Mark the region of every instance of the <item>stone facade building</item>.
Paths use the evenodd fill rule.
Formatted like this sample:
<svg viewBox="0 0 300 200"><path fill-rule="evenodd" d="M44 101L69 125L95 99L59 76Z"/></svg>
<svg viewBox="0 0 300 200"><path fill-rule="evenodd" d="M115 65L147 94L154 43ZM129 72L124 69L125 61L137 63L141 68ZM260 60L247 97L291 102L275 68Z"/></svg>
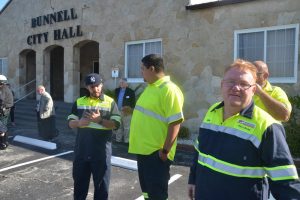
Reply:
<svg viewBox="0 0 300 200"><path fill-rule="evenodd" d="M55 100L73 102L80 94L80 90L84 87L82 80L87 73L98 72L103 75L107 89L114 89L119 78L127 77L131 87L135 88L143 83L139 63L141 58L148 53L157 53L163 56L166 67L166 71L183 90L185 97L184 113L186 120L183 124L190 129L192 133L196 133L203 116L210 105L220 99L220 84L224 68L236 58L240 57L251 60L265 60L269 64L271 73L271 80L282 87L291 95L299 94L298 44L299 40L300 0L189 0L108 0L45 0L41 1L31 0L10 0L0 14L0 73L7 75L9 81L14 88L18 88L28 83L35 85L44 84ZM16 92L18 96L23 96L31 92L27 84L22 90ZM27 98L36 98L34 93Z"/></svg>

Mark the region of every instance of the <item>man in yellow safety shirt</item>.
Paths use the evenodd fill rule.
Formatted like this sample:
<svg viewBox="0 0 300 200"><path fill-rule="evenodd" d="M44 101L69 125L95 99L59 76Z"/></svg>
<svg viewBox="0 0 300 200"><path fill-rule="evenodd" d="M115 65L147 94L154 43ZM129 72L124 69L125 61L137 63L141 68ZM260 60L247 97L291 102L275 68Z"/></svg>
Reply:
<svg viewBox="0 0 300 200"><path fill-rule="evenodd" d="M176 149L176 140L180 127L180 125L184 119L182 110L184 98L181 91L170 79L170 77L165 75L163 60L160 56L153 54L143 57L141 68L144 79L148 84L144 91L139 98L136 104L133 114L130 128L129 153L137 154L138 172L141 189L145 199L152 200L166 200L168 197L168 181L170 177L170 173L169 173L171 162L174 158Z"/></svg>
<svg viewBox="0 0 300 200"><path fill-rule="evenodd" d="M267 112L275 119L279 121L285 122L288 121L291 113L292 108L288 98L286 94L280 87L271 85L268 80L269 74L268 67L266 63L262 61L255 61L253 63L257 69L257 88L254 97L253 97L255 105L259 106L261 108Z"/></svg>

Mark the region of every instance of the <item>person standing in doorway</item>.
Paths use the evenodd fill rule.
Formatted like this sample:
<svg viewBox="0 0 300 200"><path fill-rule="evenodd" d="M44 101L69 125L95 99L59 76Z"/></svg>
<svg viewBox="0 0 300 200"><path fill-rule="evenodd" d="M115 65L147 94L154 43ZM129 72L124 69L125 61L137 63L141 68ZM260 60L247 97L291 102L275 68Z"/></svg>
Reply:
<svg viewBox="0 0 300 200"><path fill-rule="evenodd" d="M37 105L37 112L38 128L39 136L46 140L51 140L56 137L58 136L58 130L56 129L55 118L55 114L54 103L51 96L48 92L46 92L45 88L43 85L39 85L36 90L38 95L40 95L40 98Z"/></svg>
<svg viewBox="0 0 300 200"><path fill-rule="evenodd" d="M269 73L268 67L266 63L262 61L255 61L253 63L257 69L257 88L254 97L253 97L255 105L256 105L263 109L267 112L275 119L282 122L285 122L289 120L292 108L291 104L286 94L280 87L276 86L272 86L268 81Z"/></svg>
<svg viewBox="0 0 300 200"><path fill-rule="evenodd" d="M168 181L170 177L170 165L174 158L176 149L176 141L180 126L184 119L182 110L184 99L183 95L179 87L170 80L170 77L165 75L163 60L159 55L151 54L142 58L141 70L143 78L148 84L144 91L139 98L134 109L130 128L129 153L137 154L138 174L142 192L145 199L158 200L164 200L168 199Z"/></svg>
<svg viewBox="0 0 300 200"><path fill-rule="evenodd" d="M74 153L73 169L74 191L74 200L85 200L88 193L91 174L93 176L94 188L94 200L107 200L108 198L111 164L111 160L112 146L111 142L113 129L118 129L120 125L121 119L117 106L114 100L108 96L103 94L103 81L99 74L92 73L87 75L85 78L85 85L89 92L89 95L78 98L73 105L71 113L68 117L68 124L70 128L77 129L76 141Z"/></svg>
<svg viewBox="0 0 300 200"><path fill-rule="evenodd" d="M124 140L124 144L129 142L129 131L130 125L133 109L135 105L135 93L132 89L128 87L127 78L122 78L119 83L119 87L115 89L115 101L117 102L118 108L121 113L121 118L122 120L120 128L116 131L116 141L118 142L122 142L122 136Z"/></svg>

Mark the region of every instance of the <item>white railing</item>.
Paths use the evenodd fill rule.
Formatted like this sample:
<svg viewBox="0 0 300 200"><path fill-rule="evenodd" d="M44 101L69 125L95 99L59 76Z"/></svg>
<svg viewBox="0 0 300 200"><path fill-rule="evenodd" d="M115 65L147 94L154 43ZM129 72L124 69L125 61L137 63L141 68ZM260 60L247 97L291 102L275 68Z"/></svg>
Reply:
<svg viewBox="0 0 300 200"><path fill-rule="evenodd" d="M36 79L35 79L33 80L32 80L16 89L13 89L13 90L15 93L15 99L18 99L13 103L17 104L16 103L24 99L30 95L34 93L35 93L35 89L36 85L35 86Z"/></svg>

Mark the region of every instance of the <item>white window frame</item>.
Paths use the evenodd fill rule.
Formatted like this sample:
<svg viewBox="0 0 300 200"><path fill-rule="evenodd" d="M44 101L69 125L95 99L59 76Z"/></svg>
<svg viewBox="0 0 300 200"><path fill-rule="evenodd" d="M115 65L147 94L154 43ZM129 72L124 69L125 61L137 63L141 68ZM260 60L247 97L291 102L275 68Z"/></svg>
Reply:
<svg viewBox="0 0 300 200"><path fill-rule="evenodd" d="M294 75L291 77L270 77L269 80L272 83L295 83L297 82L298 64L298 53L299 33L299 24L292 24L288 25L276 26L260 28L248 29L234 31L234 59L237 59L238 50L238 35L243 33L247 33L264 32L264 52L263 61L266 61L267 43L267 31L268 31L293 28L295 29L295 36L294 63Z"/></svg>
<svg viewBox="0 0 300 200"><path fill-rule="evenodd" d="M128 56L128 47L129 45L138 44L143 44L143 57L146 56L145 53L145 45L146 43L157 42L161 42L161 57L163 53L162 44L162 39L160 38L158 38L156 39L142 40L138 41L134 41L126 42L125 45L125 78L127 78L127 82L132 83L143 83L144 81L145 80L141 77L142 78L132 78L128 77L128 70L129 66L127 66Z"/></svg>
<svg viewBox="0 0 300 200"><path fill-rule="evenodd" d="M0 58L1 65L0 66L1 66L0 69L0 74L7 76L8 72L8 60L5 56L4 58Z"/></svg>

